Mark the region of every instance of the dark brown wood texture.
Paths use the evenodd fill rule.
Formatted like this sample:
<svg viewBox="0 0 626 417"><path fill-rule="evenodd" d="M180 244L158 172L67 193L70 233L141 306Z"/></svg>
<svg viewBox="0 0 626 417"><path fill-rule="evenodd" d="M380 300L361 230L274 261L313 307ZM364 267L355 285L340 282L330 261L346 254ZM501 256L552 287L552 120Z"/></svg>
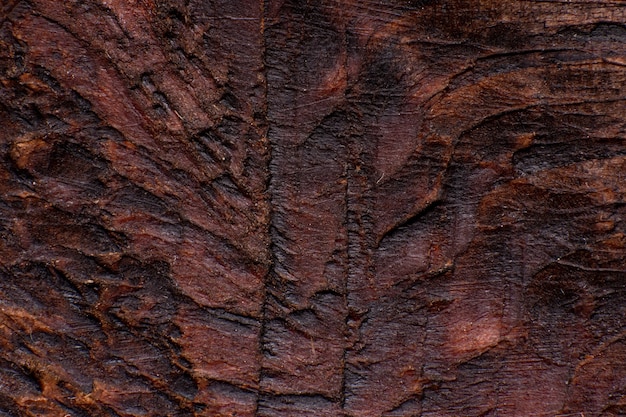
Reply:
<svg viewBox="0 0 626 417"><path fill-rule="evenodd" d="M626 415L626 5L623 1L247 0L28 0L4 0L0 18L0 416L398 416L613 416Z"/></svg>

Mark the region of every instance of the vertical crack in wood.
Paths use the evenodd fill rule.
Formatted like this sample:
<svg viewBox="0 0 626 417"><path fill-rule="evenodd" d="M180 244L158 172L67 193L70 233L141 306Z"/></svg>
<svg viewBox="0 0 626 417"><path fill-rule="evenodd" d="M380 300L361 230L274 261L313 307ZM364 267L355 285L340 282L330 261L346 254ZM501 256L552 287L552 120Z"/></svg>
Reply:
<svg viewBox="0 0 626 417"><path fill-rule="evenodd" d="M349 242L349 232L348 228L349 220L349 190L350 184L349 165L349 161L344 161L344 175L345 179L344 196L344 206L345 210L344 217L345 226L346 252L346 263L344 273L343 291L345 320L344 321L344 346L341 361L341 380L340 405L343 415L347 416L345 409L346 401L346 390L347 386L346 375L346 363L350 340L352 339L350 332L350 319L349 302L348 298L349 294L348 285L350 267ZM348 75L348 42L346 30L344 27L342 40L345 57L343 61L344 72ZM349 156L349 139L348 132L345 132L346 136L345 141ZM346 92L344 89L344 104L346 101Z"/></svg>
<svg viewBox="0 0 626 417"><path fill-rule="evenodd" d="M272 152L272 148L268 138L269 123L268 118L268 95L265 26L266 0L259 0L260 14L260 33L262 69L264 87L263 96L263 116L265 125L263 141L266 148L267 156L265 192L265 198L267 202L268 217L266 223L266 227L269 263L263 282L263 298L260 313L259 340L259 352L258 377L256 395L256 401L254 415L258 417L263 393L262 386L264 347L266 328L268 290L268 286L274 272L275 256L272 235L273 204L272 203L271 186L272 174L271 170Z"/></svg>

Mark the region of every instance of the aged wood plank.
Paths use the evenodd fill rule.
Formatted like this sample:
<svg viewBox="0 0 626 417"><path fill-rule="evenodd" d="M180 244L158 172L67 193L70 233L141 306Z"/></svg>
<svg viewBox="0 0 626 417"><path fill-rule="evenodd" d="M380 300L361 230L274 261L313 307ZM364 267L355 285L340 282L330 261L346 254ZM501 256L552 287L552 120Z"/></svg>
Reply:
<svg viewBox="0 0 626 417"><path fill-rule="evenodd" d="M520 416L616 416L626 413L626 187L623 177L626 166L626 5L619 1L351 0L69 1L7 1L0 8L0 300L0 416Z"/></svg>

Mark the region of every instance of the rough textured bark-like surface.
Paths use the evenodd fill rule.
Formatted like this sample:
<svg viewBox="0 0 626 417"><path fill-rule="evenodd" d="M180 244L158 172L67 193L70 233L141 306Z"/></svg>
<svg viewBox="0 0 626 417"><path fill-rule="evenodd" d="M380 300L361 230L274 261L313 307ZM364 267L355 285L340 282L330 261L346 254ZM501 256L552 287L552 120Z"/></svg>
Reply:
<svg viewBox="0 0 626 417"><path fill-rule="evenodd" d="M15 0L3 3L0 23L0 237L0 416L162 416L614 416L626 414L626 125L626 6L618 1L394 1L390 0L88 1Z"/></svg>
<svg viewBox="0 0 626 417"><path fill-rule="evenodd" d="M272 391L265 415L349 415L353 416L528 415L616 415L624 412L626 346L624 342L624 182L625 50L624 7L616 3L498 2L270 2L266 32L270 141L273 149L272 186L276 254L275 275L282 311L277 331L264 335L272 358L262 365L272 374L260 383L289 396L283 400ZM319 301L319 293L334 300L335 312ZM293 408L279 408L288 401Z"/></svg>
<svg viewBox="0 0 626 417"><path fill-rule="evenodd" d="M270 215L266 197L268 147L265 140L265 88L263 69L262 9L258 2L202 1L179 2L35 1L4 4L2 24L2 96L1 233L1 314L0 409L3 415L63 416L192 415L254 415L260 368L260 321L269 261L267 226Z"/></svg>

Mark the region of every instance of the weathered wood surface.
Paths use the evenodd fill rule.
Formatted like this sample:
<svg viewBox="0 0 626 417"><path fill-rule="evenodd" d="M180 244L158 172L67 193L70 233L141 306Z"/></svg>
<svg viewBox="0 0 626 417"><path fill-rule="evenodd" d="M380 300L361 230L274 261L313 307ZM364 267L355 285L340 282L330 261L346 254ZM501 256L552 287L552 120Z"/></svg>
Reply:
<svg viewBox="0 0 626 417"><path fill-rule="evenodd" d="M236 0L100 1L4 0L0 18L0 416L614 416L626 414L626 9L623 1L356 1Z"/></svg>

